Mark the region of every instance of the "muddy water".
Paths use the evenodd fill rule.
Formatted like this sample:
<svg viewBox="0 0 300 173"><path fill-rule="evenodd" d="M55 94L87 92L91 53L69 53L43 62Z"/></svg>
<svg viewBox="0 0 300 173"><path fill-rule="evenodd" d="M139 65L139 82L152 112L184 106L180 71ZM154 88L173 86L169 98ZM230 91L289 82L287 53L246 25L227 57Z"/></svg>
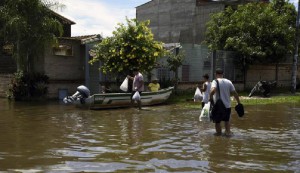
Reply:
<svg viewBox="0 0 300 173"><path fill-rule="evenodd" d="M201 110L193 109L184 109L177 105L172 105L152 107L148 107L141 111L134 109L123 109L99 111L85 110L63 105L55 102L51 103L14 103L0 98L0 171L5 172L117 172L186 172L190 173L209 172L271 172L300 172L300 104L290 104L246 107L246 116L239 119L234 111L232 117L232 130L234 134L232 137L214 136L214 124L204 121L199 123L198 118Z"/></svg>

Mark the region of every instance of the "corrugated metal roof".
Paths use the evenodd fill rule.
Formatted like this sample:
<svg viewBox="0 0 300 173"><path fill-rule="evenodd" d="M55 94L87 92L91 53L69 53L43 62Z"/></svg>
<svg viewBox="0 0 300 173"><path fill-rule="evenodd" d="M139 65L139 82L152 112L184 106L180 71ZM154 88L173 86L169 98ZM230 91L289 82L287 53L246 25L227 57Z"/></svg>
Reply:
<svg viewBox="0 0 300 173"><path fill-rule="evenodd" d="M167 50L172 50L176 48L181 48L181 47L180 43L166 43L162 45L164 46L163 47Z"/></svg>

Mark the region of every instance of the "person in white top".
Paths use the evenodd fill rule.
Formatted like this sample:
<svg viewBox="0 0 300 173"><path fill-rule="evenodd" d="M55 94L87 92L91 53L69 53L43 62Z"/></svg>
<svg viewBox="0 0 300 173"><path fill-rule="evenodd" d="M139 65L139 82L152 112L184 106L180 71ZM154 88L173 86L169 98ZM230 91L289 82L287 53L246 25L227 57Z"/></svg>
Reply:
<svg viewBox="0 0 300 173"><path fill-rule="evenodd" d="M211 86L211 82L209 80L209 76L210 75L207 74L203 75L204 82L201 88L200 87L200 91L204 94L201 95L203 95L202 104L202 108L203 108L205 104L209 102L209 95Z"/></svg>
<svg viewBox="0 0 300 173"><path fill-rule="evenodd" d="M224 119L221 120L225 122L225 135L230 135L232 134L230 130L230 122L231 106L231 102L230 98L231 94L233 95L239 105L240 103L240 101L238 93L236 91L234 86L231 81L225 78L223 78L223 70L221 69L217 69L216 72L216 79L212 81L210 95L210 100L212 104L215 103L216 103L217 98L219 98L218 94L217 83L216 81L217 79L218 80L219 84L221 99L227 109L226 110L226 115ZM221 135L222 133L221 122L213 122L215 123L216 135Z"/></svg>
<svg viewBox="0 0 300 173"><path fill-rule="evenodd" d="M138 91L140 95L141 95L144 90L144 84L143 75L139 72L140 71L136 68L133 69L133 74L136 76L132 77L130 75L126 75L128 76L126 77L132 80L133 80L132 90L131 99L131 103L133 104L134 100L133 102L132 97L136 91ZM137 100L139 109L141 109L141 101L139 100Z"/></svg>

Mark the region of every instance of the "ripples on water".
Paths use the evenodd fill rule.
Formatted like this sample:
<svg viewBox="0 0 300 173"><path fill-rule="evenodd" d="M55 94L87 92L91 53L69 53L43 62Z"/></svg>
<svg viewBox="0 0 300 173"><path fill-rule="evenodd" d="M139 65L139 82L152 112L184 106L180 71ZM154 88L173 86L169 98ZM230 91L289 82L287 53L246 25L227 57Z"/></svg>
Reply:
<svg viewBox="0 0 300 173"><path fill-rule="evenodd" d="M178 106L166 106L148 107L141 111L134 109L124 109L95 111L79 109L54 103L34 105L30 104L10 104L3 100L0 109L0 129L1 133L0 144L0 171L25 172L162 172L186 172L190 173L209 172L300 172L300 135L299 130L300 120L299 116L300 112L299 105L275 105L246 107L246 117L240 118L233 112L232 119L232 130L235 134L231 137L214 136L214 124L207 122L198 122L200 111L195 109L191 110L179 108Z"/></svg>

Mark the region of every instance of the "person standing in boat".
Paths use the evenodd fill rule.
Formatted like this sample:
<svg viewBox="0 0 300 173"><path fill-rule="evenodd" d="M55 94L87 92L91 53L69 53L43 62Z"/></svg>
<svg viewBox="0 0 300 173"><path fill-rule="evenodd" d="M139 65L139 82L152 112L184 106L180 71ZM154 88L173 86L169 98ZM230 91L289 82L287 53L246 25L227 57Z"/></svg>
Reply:
<svg viewBox="0 0 300 173"><path fill-rule="evenodd" d="M134 101L133 99L132 101L132 97L136 91L138 91L140 95L141 95L144 90L144 83L143 76L136 67L135 69L134 67L133 72L133 73L135 76L133 77L129 75L128 74L127 78L133 80L132 91L131 98L131 102L133 105ZM139 100L137 101L139 109L141 109L141 100Z"/></svg>

